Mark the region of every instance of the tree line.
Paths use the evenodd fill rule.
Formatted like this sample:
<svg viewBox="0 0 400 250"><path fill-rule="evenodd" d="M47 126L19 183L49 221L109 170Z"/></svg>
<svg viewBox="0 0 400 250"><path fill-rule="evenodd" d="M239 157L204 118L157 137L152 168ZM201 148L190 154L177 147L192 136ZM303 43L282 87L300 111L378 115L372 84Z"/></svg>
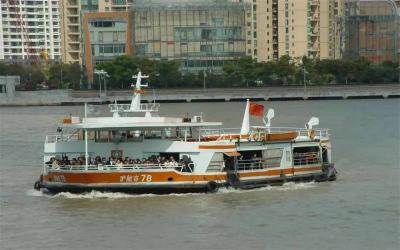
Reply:
<svg viewBox="0 0 400 250"><path fill-rule="evenodd" d="M0 75L15 75L20 76L20 85L16 88L23 90L55 89L79 89L85 86L86 83L83 71L78 63L70 64L53 64L49 65L33 64L10 64L0 63Z"/></svg>
<svg viewBox="0 0 400 250"><path fill-rule="evenodd" d="M148 82L155 88L199 88L203 86L205 80L207 87L250 87L269 86L302 85L305 83L309 85L344 84L368 84L395 83L399 82L399 64L388 61L378 65L372 64L364 58L360 58L351 60L337 59L325 59L321 60L317 59L313 60L306 57L297 60L283 55L279 60L266 62L258 62L250 57L243 57L235 62L226 64L222 68L222 72L218 72L207 70L201 71L197 74L181 72L178 61L154 61L144 58L121 56L111 61L102 63L97 65L98 69L105 70L110 76L109 82L112 88L117 88L124 89L129 87L132 81L131 76L140 70L149 76Z"/></svg>
<svg viewBox="0 0 400 250"><path fill-rule="evenodd" d="M148 82L155 88L201 88L205 82L207 87L255 87L270 86L303 85L352 84L367 84L398 83L400 72L398 63L387 61L377 65L371 63L364 58L360 58L348 60L344 59L310 59L306 57L294 59L284 55L277 61L258 62L250 57L243 57L234 62L225 64L219 72L209 70L201 71L197 74L180 71L180 65L178 61L157 61L139 57L119 56L110 61L104 62L96 65L96 69L103 70L108 73L107 88L116 89L128 89L133 81L132 76L140 70L149 76ZM87 89L87 79L82 68L79 64L56 64L43 66L39 65L0 64L0 75L19 75L21 79L21 85L27 90L31 90L43 88L56 89L70 88L75 89ZM94 81L92 87L98 88L99 76L94 75Z"/></svg>

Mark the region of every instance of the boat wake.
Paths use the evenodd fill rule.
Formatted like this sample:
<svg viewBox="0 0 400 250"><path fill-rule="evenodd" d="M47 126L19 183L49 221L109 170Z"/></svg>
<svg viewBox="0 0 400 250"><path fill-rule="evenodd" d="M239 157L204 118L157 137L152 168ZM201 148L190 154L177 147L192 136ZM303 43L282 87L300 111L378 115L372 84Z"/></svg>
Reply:
<svg viewBox="0 0 400 250"><path fill-rule="evenodd" d="M78 199L110 199L133 198L154 197L177 196L175 197L188 196L215 195L221 194L234 193L246 193L250 192L273 191L291 191L315 188L318 184L315 182L302 183L298 183L288 182L281 186L269 186L258 188L246 190L235 189L231 188L220 188L217 192L213 194L201 193L187 193L181 194L177 193L167 194L130 194L114 192L110 192L92 191L87 193L77 194L67 192L63 192L55 194L52 194L41 191L38 191L33 189L26 192L26 196L39 197L55 198Z"/></svg>
<svg viewBox="0 0 400 250"><path fill-rule="evenodd" d="M311 182L306 182L300 183L288 182L280 186L268 186L257 188L245 190L229 188L225 188L219 189L217 193L245 193L250 192L271 191L291 191L307 189L314 188L319 184L313 181Z"/></svg>

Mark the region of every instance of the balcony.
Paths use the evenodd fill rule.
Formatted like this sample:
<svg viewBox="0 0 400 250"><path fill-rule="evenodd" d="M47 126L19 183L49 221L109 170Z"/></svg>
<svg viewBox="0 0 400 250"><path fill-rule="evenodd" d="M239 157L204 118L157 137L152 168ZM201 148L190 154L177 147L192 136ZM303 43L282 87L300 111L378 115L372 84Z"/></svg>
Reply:
<svg viewBox="0 0 400 250"><path fill-rule="evenodd" d="M74 23L76 22L72 23L74 22L67 22L67 26L75 26L79 27L80 26L79 22Z"/></svg>
<svg viewBox="0 0 400 250"><path fill-rule="evenodd" d="M78 2L77 0L71 0L67 1L67 3L68 7L66 8L71 8L69 7L78 8L79 7Z"/></svg>
<svg viewBox="0 0 400 250"><path fill-rule="evenodd" d="M319 29L313 29L315 30L311 30L310 33L311 36L319 36L320 34Z"/></svg>
<svg viewBox="0 0 400 250"><path fill-rule="evenodd" d="M311 16L310 19L312 21L319 21L320 19L320 15L316 14L315 14Z"/></svg>
<svg viewBox="0 0 400 250"><path fill-rule="evenodd" d="M80 44L80 41L78 40L69 39L67 40L68 44Z"/></svg>
<svg viewBox="0 0 400 250"><path fill-rule="evenodd" d="M67 11L66 16L69 17L79 17L79 15L78 11Z"/></svg>
<svg viewBox="0 0 400 250"><path fill-rule="evenodd" d="M112 5L115 5L113 6L118 5L124 5L125 7L126 3L126 0L112 0Z"/></svg>
<svg viewBox="0 0 400 250"><path fill-rule="evenodd" d="M315 45L310 47L307 49L311 52L318 52L320 50L319 47L320 46Z"/></svg>
<svg viewBox="0 0 400 250"><path fill-rule="evenodd" d="M75 44L70 44L72 45L68 46L68 51L73 52L80 52L80 48L79 45Z"/></svg>

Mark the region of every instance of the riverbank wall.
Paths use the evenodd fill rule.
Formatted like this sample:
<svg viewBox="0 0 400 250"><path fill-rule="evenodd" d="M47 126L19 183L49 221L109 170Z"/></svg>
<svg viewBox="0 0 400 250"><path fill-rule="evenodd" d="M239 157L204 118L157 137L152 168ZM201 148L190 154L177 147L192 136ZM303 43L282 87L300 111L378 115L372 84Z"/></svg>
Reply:
<svg viewBox="0 0 400 250"><path fill-rule="evenodd" d="M400 98L400 84L383 84L381 85L353 85L349 86L343 85L328 86L278 87L250 88L230 88L184 89L146 89L146 93L142 97L142 102L152 102L155 98L157 102L168 102L172 103L181 102L212 102L235 101L244 101L247 99L259 101L311 100L350 99L389 98ZM0 106L25 106L48 105L80 105L84 103L103 104L115 102L129 102L132 97L132 91L117 91L109 90L100 92L94 90L84 91L62 90L42 90L40 91L16 91L13 97L4 96L0 96Z"/></svg>

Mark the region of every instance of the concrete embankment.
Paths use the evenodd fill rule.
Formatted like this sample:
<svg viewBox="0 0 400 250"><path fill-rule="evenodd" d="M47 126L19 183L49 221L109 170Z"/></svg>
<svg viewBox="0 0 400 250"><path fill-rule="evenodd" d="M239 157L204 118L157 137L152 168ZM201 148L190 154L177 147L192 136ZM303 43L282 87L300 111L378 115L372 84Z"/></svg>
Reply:
<svg viewBox="0 0 400 250"><path fill-rule="evenodd" d="M155 96L157 102L201 102L224 101L243 101L247 99L272 101L279 100L314 100L337 99L355 99L378 98L400 98L400 84L383 84L381 85L326 86L288 87L243 88L235 88L217 89L213 88L205 89L158 89L156 90L148 89L141 99L145 102L152 102ZM85 103L110 103L116 100L119 102L127 102L131 100L131 91L109 91L100 95L98 91L49 90L43 90L41 91L17 91L13 97L0 96L0 106L18 106L41 105L75 105Z"/></svg>

